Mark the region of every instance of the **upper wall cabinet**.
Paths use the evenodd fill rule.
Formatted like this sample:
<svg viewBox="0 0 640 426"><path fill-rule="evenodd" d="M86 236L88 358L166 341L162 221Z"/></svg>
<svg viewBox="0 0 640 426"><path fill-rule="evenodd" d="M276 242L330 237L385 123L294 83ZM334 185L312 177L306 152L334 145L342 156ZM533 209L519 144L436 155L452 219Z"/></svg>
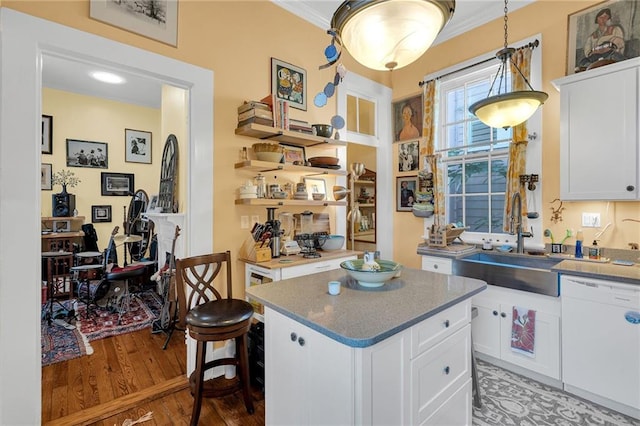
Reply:
<svg viewBox="0 0 640 426"><path fill-rule="evenodd" d="M560 197L564 200L640 200L639 179L640 162L639 133L639 79L640 57L575 74L553 81L554 86L560 91Z"/></svg>

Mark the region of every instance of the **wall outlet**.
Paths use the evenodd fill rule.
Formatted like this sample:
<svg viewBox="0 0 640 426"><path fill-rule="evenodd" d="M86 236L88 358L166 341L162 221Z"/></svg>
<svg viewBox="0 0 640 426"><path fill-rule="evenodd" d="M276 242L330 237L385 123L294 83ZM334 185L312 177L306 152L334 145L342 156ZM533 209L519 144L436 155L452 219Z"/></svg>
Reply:
<svg viewBox="0 0 640 426"><path fill-rule="evenodd" d="M600 215L600 213L589 213L583 212L582 215L582 227L592 227L596 228L601 226Z"/></svg>
<svg viewBox="0 0 640 426"><path fill-rule="evenodd" d="M241 229L248 229L249 227L249 217L245 215L244 215L240 217L241 221Z"/></svg>

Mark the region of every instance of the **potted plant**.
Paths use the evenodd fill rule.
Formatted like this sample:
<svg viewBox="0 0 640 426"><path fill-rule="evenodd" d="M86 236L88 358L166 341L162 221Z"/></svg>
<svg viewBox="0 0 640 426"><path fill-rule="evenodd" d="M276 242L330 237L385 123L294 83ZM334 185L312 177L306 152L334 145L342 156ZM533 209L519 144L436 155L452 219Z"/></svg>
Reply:
<svg viewBox="0 0 640 426"><path fill-rule="evenodd" d="M75 176L74 172L62 169L54 174L52 178L52 185L58 185L58 184L62 186L62 190L61 194L67 194L67 187L74 187L81 182L80 179Z"/></svg>

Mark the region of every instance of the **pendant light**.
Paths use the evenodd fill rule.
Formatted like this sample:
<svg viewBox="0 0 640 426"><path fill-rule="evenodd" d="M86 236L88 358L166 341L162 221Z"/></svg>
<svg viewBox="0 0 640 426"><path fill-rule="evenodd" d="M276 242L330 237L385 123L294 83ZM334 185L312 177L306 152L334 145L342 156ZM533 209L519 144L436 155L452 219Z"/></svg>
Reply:
<svg viewBox="0 0 640 426"><path fill-rule="evenodd" d="M430 46L452 16L455 8L455 1L421 0L352 0L343 2L334 13L331 23L332 29L339 34L342 44L356 61L369 68L382 71L402 68L418 59Z"/></svg>
<svg viewBox="0 0 640 426"><path fill-rule="evenodd" d="M496 57L500 58L501 64L489 90L489 96L498 78L500 78L497 88L498 94L476 102L469 107L469 111L485 124L495 128L508 128L519 124L529 119L545 101L548 97L547 93L533 90L528 80L512 60L515 49L508 47L507 39L508 33L507 0L504 1L504 48L497 52ZM530 90L507 92L507 86L508 61L518 72ZM504 84L504 94L500 91Z"/></svg>

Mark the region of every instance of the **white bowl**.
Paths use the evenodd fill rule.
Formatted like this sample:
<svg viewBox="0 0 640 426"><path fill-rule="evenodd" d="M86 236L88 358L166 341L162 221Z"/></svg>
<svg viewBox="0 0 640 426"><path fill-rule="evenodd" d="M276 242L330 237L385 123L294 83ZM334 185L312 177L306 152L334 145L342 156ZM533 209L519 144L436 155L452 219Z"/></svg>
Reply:
<svg viewBox="0 0 640 426"><path fill-rule="evenodd" d="M340 264L341 268L347 271L348 275L357 280L360 285L364 287L381 287L399 273L402 268L400 264L392 261L379 259L375 261L381 266L379 270L363 270L364 259L357 259L345 261Z"/></svg>
<svg viewBox="0 0 640 426"><path fill-rule="evenodd" d="M256 156L258 160L263 161L278 163L280 163L283 157L283 153L279 152L256 152Z"/></svg>
<svg viewBox="0 0 640 426"><path fill-rule="evenodd" d="M337 250L342 248L344 244L345 238L343 235L332 234L327 237L321 247L322 250Z"/></svg>

